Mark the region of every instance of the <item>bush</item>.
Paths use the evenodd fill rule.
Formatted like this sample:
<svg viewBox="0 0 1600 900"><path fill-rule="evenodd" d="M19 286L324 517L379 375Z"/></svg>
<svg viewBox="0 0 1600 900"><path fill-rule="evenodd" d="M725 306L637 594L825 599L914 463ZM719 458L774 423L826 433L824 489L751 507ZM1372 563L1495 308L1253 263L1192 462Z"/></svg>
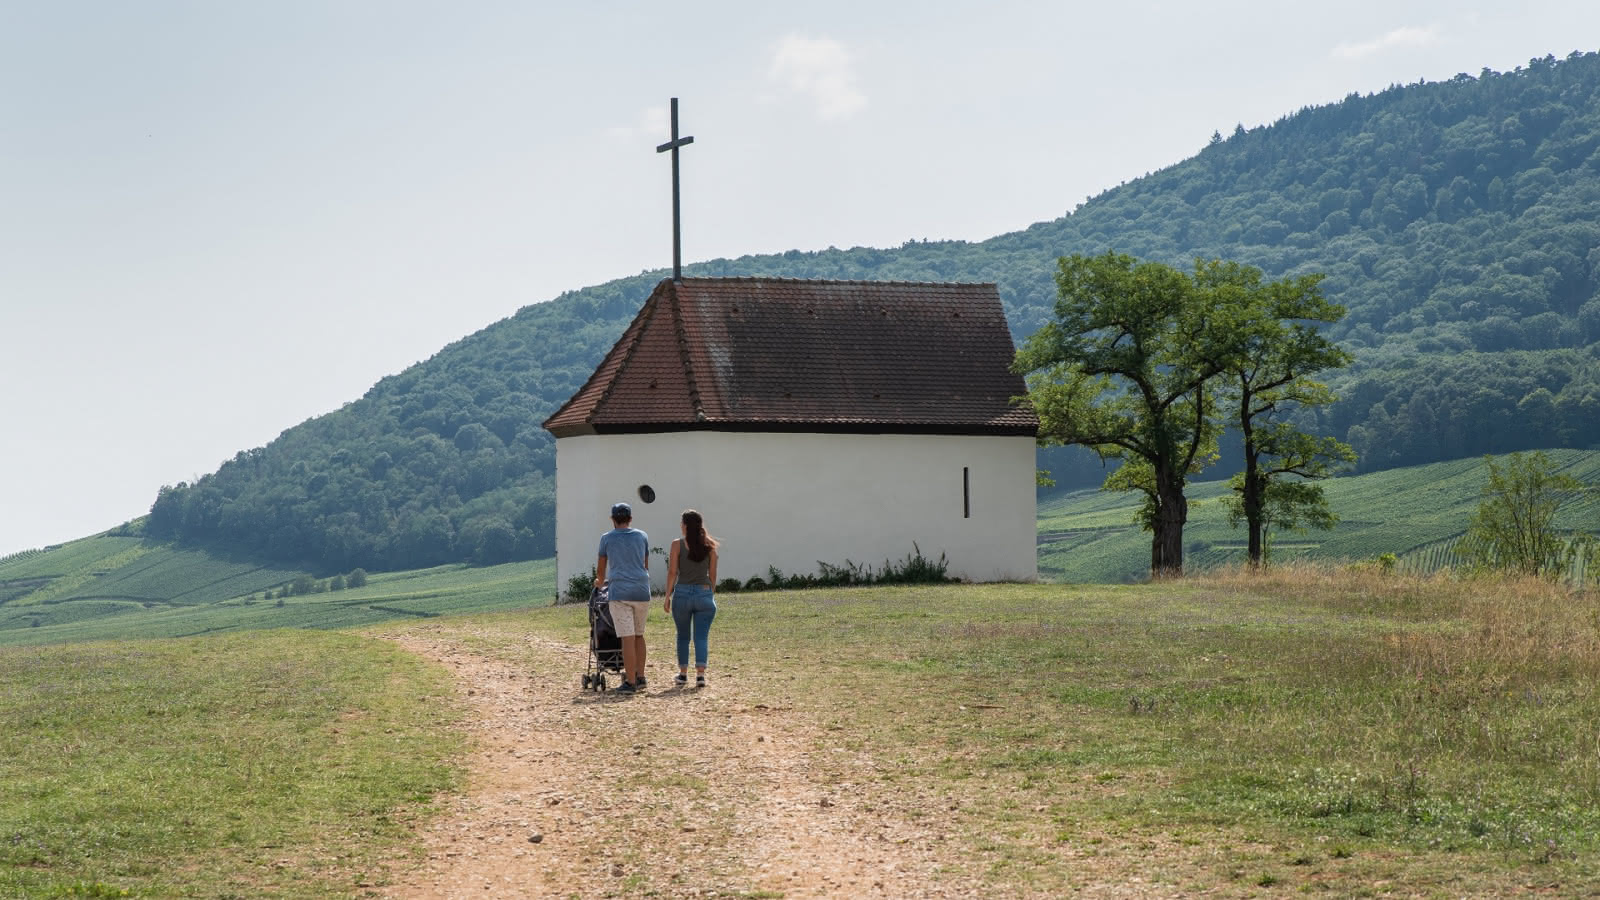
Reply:
<svg viewBox="0 0 1600 900"><path fill-rule="evenodd" d="M724 578L716 586L717 591L723 593L737 593L742 589L743 585L737 578Z"/></svg>
<svg viewBox="0 0 1600 900"><path fill-rule="evenodd" d="M819 561L819 574L814 580L820 586L851 586L871 583L873 574L869 568L847 559L842 566Z"/></svg>
<svg viewBox="0 0 1600 900"><path fill-rule="evenodd" d="M593 592L596 578L596 570L592 568L585 573L581 572L574 575L569 579L566 591L561 599L569 603L586 603Z"/></svg>
<svg viewBox="0 0 1600 900"><path fill-rule="evenodd" d="M927 584L947 583L953 581L947 574L947 558L942 552L937 561L930 560L922 555L919 546L914 542L914 553L907 556L899 565L890 564L886 559L883 571L875 577L874 583L887 584Z"/></svg>
<svg viewBox="0 0 1600 900"><path fill-rule="evenodd" d="M346 584L348 588L359 588L366 585L368 577L367 572L362 568L357 567L346 576Z"/></svg>
<svg viewBox="0 0 1600 900"><path fill-rule="evenodd" d="M767 577L753 576L740 587L736 579L726 579L718 585L719 590L737 590L752 591L888 584L938 584L956 581L947 575L948 562L944 553L936 560L930 560L922 554L918 545L914 541L913 552L897 564L885 559L882 570L874 571L871 567L848 560L840 565L818 561L819 575L785 574L775 567L769 565Z"/></svg>

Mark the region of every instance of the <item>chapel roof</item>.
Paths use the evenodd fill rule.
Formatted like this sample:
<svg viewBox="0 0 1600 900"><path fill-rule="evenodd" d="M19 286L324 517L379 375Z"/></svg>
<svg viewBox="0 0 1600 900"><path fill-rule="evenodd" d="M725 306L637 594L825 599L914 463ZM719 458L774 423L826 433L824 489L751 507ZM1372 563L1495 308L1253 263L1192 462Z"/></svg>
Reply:
<svg viewBox="0 0 1600 900"><path fill-rule="evenodd" d="M664 279L586 383L543 426L559 438L581 434L713 430L1034 435L1039 423L1031 411L1010 402L1026 390L1022 378L1011 371L1014 347L995 285L747 278Z"/></svg>

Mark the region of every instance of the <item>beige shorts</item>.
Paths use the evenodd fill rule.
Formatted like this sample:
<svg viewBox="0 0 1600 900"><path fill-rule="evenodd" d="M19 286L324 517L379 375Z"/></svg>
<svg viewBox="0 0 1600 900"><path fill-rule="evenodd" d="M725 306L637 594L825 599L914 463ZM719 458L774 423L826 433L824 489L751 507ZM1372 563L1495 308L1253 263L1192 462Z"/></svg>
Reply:
<svg viewBox="0 0 1600 900"><path fill-rule="evenodd" d="M644 625L650 606L650 602L619 601L611 600L608 605L618 637L642 636L644 632Z"/></svg>

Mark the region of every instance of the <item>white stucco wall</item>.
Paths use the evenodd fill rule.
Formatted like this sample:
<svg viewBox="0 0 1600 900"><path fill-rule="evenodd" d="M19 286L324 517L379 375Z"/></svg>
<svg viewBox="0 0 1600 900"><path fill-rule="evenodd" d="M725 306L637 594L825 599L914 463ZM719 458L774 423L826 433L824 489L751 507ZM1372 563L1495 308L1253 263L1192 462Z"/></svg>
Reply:
<svg viewBox="0 0 1600 900"><path fill-rule="evenodd" d="M914 540L926 557L947 556L950 574L973 581L1036 579L1035 444L1028 436L867 435L685 432L664 434L579 436L557 439L557 525L558 587L595 564L599 536L609 528L608 511L613 502L624 499L634 506L636 526L650 533L652 547L666 548L679 534L679 516L686 507L702 511L709 531L721 541L719 577L746 579L775 566L785 573L816 574L818 560L837 564L849 560L879 568L886 559L899 562L912 552ZM653 554L650 565L657 590L665 583L665 557ZM963 466L968 471L971 518L963 516ZM648 505L639 499L640 485L653 487L657 499Z"/></svg>

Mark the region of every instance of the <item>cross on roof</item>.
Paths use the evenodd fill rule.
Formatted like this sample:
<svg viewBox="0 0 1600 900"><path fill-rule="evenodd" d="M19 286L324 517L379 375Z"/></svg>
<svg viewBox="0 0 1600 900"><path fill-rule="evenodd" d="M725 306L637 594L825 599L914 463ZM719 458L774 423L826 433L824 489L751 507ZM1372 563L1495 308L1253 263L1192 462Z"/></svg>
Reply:
<svg viewBox="0 0 1600 900"><path fill-rule="evenodd" d="M672 168L673 212L673 281L681 281L681 237L680 214L679 163L679 149L693 142L694 138L690 136L678 137L678 98L674 97L671 101L671 141L657 146L657 153L671 151Z"/></svg>

